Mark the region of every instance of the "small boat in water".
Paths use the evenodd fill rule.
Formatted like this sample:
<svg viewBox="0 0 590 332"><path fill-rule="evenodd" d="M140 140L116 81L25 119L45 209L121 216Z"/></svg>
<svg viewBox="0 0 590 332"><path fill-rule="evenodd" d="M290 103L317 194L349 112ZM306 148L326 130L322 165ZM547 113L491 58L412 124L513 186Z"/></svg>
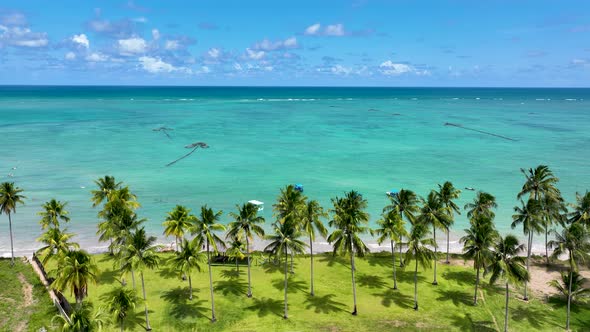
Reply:
<svg viewBox="0 0 590 332"><path fill-rule="evenodd" d="M471 191L474 191L475 189L471 187L465 187L464 189Z"/></svg>
<svg viewBox="0 0 590 332"><path fill-rule="evenodd" d="M257 206L258 210L259 211L263 211L264 207L264 203L260 201L256 200L251 200L247 202L251 204L252 204L256 206Z"/></svg>

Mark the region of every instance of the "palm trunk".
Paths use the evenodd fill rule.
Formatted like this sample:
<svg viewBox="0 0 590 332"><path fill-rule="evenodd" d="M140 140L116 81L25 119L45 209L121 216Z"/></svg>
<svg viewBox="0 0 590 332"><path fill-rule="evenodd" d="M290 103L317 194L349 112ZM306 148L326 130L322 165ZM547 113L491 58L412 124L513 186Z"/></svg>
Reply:
<svg viewBox="0 0 590 332"><path fill-rule="evenodd" d="M175 242L176 252L180 251L178 249L178 237L175 237Z"/></svg>
<svg viewBox="0 0 590 332"><path fill-rule="evenodd" d="M291 260L290 269L290 273L293 274L294 274L294 267L293 269L294 261L293 263L294 259L294 255L293 251L291 251L290 256Z"/></svg>
<svg viewBox="0 0 590 332"><path fill-rule="evenodd" d="M393 262L393 273L394 285L393 289L396 290L397 288L396 275L395 258L394 243L392 239L391 241L392 258Z"/></svg>
<svg viewBox="0 0 590 332"><path fill-rule="evenodd" d="M548 246L548 226L549 225L545 224L545 242L546 260L546 265L549 265Z"/></svg>
<svg viewBox="0 0 590 332"><path fill-rule="evenodd" d="M142 285L143 296L145 308L146 329L146 331L151 331L151 328L148 317L148 308L147 304L146 293L145 289L143 272L140 272L141 279Z"/></svg>
<svg viewBox="0 0 590 332"><path fill-rule="evenodd" d="M526 269L528 273L529 271L529 265L532 246L533 233L531 230L529 233L528 248L527 252ZM524 296L523 300L528 301L527 282L525 279L524 284Z"/></svg>
<svg viewBox="0 0 590 332"><path fill-rule="evenodd" d="M124 321L121 321L120 327L120 331L123 332L124 332Z"/></svg>
<svg viewBox="0 0 590 332"><path fill-rule="evenodd" d="M10 238L11 246L11 266L14 266L14 258L13 241L12 225L11 220L11 215L12 214L8 213L9 223Z"/></svg>
<svg viewBox="0 0 590 332"><path fill-rule="evenodd" d="M479 264L476 269L476 280L475 284L474 301L474 305L477 305L477 294L479 282L479 281L480 272L479 274L480 269Z"/></svg>
<svg viewBox="0 0 590 332"><path fill-rule="evenodd" d="M450 240L450 233L448 228L446 229L447 241L447 249L446 260L446 264L450 264L449 257Z"/></svg>
<svg viewBox="0 0 590 332"><path fill-rule="evenodd" d="M310 295L313 296L314 296L314 279L313 260L313 243L311 235L310 237L310 260L311 282Z"/></svg>
<svg viewBox="0 0 590 332"><path fill-rule="evenodd" d="M211 320L212 322L216 322L215 311L214 300L214 296L212 280L211 261L209 247L209 242L207 239L207 248L208 264L209 276L210 286L211 300L212 316Z"/></svg>
<svg viewBox="0 0 590 332"><path fill-rule="evenodd" d="M508 312L509 294L509 287L508 282L506 282L505 289L506 289L505 306L505 317L504 332L507 332L508 330Z"/></svg>
<svg viewBox="0 0 590 332"><path fill-rule="evenodd" d="M416 256L415 258L416 262L415 263L415 273L414 278L415 288L414 295L415 301L414 310L418 311L418 306L417 289L417 276L418 264L418 260Z"/></svg>
<svg viewBox="0 0 590 332"><path fill-rule="evenodd" d="M285 245L285 254L284 281L284 319L288 319L288 300L287 296L288 278L287 279L288 273L288 257L287 248Z"/></svg>
<svg viewBox="0 0 590 332"><path fill-rule="evenodd" d="M353 300L354 306L353 310L352 315L357 315L357 307L356 294L355 275L354 255L354 252L351 252L351 272L352 278L353 296Z"/></svg>
<svg viewBox="0 0 590 332"><path fill-rule="evenodd" d="M247 236L246 237L246 247L247 255L248 273L248 290L247 297L251 298L252 297L251 282L250 262L249 240Z"/></svg>
<svg viewBox="0 0 590 332"><path fill-rule="evenodd" d="M134 274L134 270L132 269L131 268L132 284L133 289L136 289L136 286Z"/></svg>
<svg viewBox="0 0 590 332"><path fill-rule="evenodd" d="M570 317L571 299L572 285L573 273L573 269L574 268L570 267L570 276L568 288L568 301L567 306L566 325L566 331L569 331L570 323Z"/></svg>
<svg viewBox="0 0 590 332"><path fill-rule="evenodd" d="M189 285L189 299L191 300L193 299L192 284L190 273L189 273L188 277Z"/></svg>
<svg viewBox="0 0 590 332"><path fill-rule="evenodd" d="M434 279L432 283L434 285L438 285L437 280L437 251L436 232L436 228L433 224L434 245L435 252L434 255Z"/></svg>
<svg viewBox="0 0 590 332"><path fill-rule="evenodd" d="M403 260L402 258L402 254L403 238L404 237L400 238L399 247L400 263L400 268L403 268L404 266Z"/></svg>

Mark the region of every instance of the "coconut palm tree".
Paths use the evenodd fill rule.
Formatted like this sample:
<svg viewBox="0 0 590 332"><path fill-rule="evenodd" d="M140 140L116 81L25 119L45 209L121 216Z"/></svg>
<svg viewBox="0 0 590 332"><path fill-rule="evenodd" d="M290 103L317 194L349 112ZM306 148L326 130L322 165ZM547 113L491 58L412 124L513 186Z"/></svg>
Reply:
<svg viewBox="0 0 590 332"><path fill-rule="evenodd" d="M226 240L227 248L225 253L227 257L235 259L236 272L239 277L239 261L245 258L246 256L244 253L245 248L245 244L243 240L242 240L240 236L236 237L231 237L226 235Z"/></svg>
<svg viewBox="0 0 590 332"><path fill-rule="evenodd" d="M513 221L510 228L515 229L518 225L522 225L524 235L528 236L526 267L527 271L529 271L529 266L534 233L539 233L543 230L542 225L542 208L540 202L534 199L529 199L526 205L522 200L521 203L522 207L516 206L514 209L515 213L512 217ZM527 291L527 282L525 279L524 286L524 301L528 300Z"/></svg>
<svg viewBox="0 0 590 332"><path fill-rule="evenodd" d="M93 207L100 205L104 201L108 200L108 196L111 191L116 190L121 188L122 182L116 182L115 177L107 175L94 181L98 188L97 190L92 190L91 192L92 196L91 200L93 203Z"/></svg>
<svg viewBox="0 0 590 332"><path fill-rule="evenodd" d="M274 234L270 235L266 237L270 242L264 250L270 252L277 257L284 254L285 261L284 270L284 319L288 319L288 300L287 296L288 282L288 252L299 253L303 253L304 251L305 243L299 239L301 233L298 229L295 224L287 219L287 221L283 223L277 223L273 224Z"/></svg>
<svg viewBox="0 0 590 332"><path fill-rule="evenodd" d="M379 236L377 240L380 245L387 240L390 241L393 264L393 277L394 285L393 289L397 291L396 262L394 248L394 243L397 242L401 244L402 238L408 234L404 226L404 221L402 218L400 213L395 210L392 210L383 214L382 219L377 221L379 228L375 230L376 234ZM399 260L403 260L401 256Z"/></svg>
<svg viewBox="0 0 590 332"><path fill-rule="evenodd" d="M310 286L310 295L314 297L314 280L313 257L313 241L315 241L316 233L325 238L327 237L327 230L320 219L327 217L327 214L316 200L311 200L306 203L301 215L301 228L303 232L309 236L310 260L311 281Z"/></svg>
<svg viewBox="0 0 590 332"><path fill-rule="evenodd" d="M43 258L42 262L45 264L53 257L58 257L62 254L72 249L79 249L78 243L70 242L70 239L76 234L72 233L67 233L67 229L62 230L56 227L51 227L36 240L46 245L37 251Z"/></svg>
<svg viewBox="0 0 590 332"><path fill-rule="evenodd" d="M414 224L414 216L419 210L419 198L413 191L405 189L401 189L398 193L392 195L388 195L391 204L387 205L383 210L383 212L389 212L393 210L397 210L401 217L406 219L410 224ZM400 240L399 252L401 258L402 252L402 240ZM404 260L400 259L400 267L403 267L403 261Z"/></svg>
<svg viewBox="0 0 590 332"><path fill-rule="evenodd" d="M572 279L571 290L571 301L574 301L576 298L585 296L590 295L590 288L585 288L584 286L586 279L581 276L578 272L574 271L571 274L566 272L562 272L560 280L555 279L551 281L547 284L554 288L567 299L569 298L569 294L570 274Z"/></svg>
<svg viewBox="0 0 590 332"><path fill-rule="evenodd" d="M433 231L433 238L434 254L433 258L434 262L434 278L432 284L434 285L438 285L437 278L437 263L438 257L437 252L436 229L446 230L450 222L450 217L447 208L443 206L442 202L435 191L431 191L425 200L423 200L423 205L417 218L419 222L431 226Z"/></svg>
<svg viewBox="0 0 590 332"><path fill-rule="evenodd" d="M487 216L492 219L495 217L495 213L492 210L497 208L496 198L492 195L486 192L478 191L472 203L467 203L464 207L465 210L468 210L467 217L471 220L479 215L483 214Z"/></svg>
<svg viewBox="0 0 590 332"><path fill-rule="evenodd" d="M408 246L405 258L405 263L408 264L412 259L415 260L414 282L415 286L414 293L414 299L415 301L414 310L418 310L417 282L418 266L419 265L426 268L431 266L431 261L434 256L434 252L428 248L434 245L434 240L428 237L430 233L428 225L417 220L412 226L408 240Z"/></svg>
<svg viewBox="0 0 590 332"><path fill-rule="evenodd" d="M459 206L453 200L459 199L461 192L458 188L457 190L450 181L446 181L442 186L440 184L438 185L439 189L437 193L440 200L442 204L447 210L449 214L448 223L446 226L447 244L446 263L449 264L449 249L450 245L449 230L454 222L454 213L461 214Z"/></svg>
<svg viewBox="0 0 590 332"><path fill-rule="evenodd" d="M121 332L124 332L125 323L133 313L139 301L135 290L124 287L118 287L108 294L108 300L106 304L106 311L111 314L115 324L118 324Z"/></svg>
<svg viewBox="0 0 590 332"><path fill-rule="evenodd" d="M114 247L119 246L124 242L126 234L120 232L122 228L135 229L138 225L131 227L136 220L139 224L145 220L138 220L134 211L140 206L135 195L130 191L129 187L124 187L109 191L106 202L103 208L98 215L103 221L98 224L98 229L99 241L110 241L109 251L114 254Z"/></svg>
<svg viewBox="0 0 590 332"><path fill-rule="evenodd" d="M586 191L584 195L576 193L576 202L573 206L573 211L568 214L569 219L568 220L570 223L579 222L586 224L588 226L590 226L590 192Z"/></svg>
<svg viewBox="0 0 590 332"><path fill-rule="evenodd" d="M63 332L84 332L101 331L106 322L104 319L104 312L100 309L95 312L93 311L93 307L91 303L86 301L72 309L72 311L67 318L59 314L53 317L52 322L52 326L57 320L61 326L58 326L59 330Z"/></svg>
<svg viewBox="0 0 590 332"><path fill-rule="evenodd" d="M302 210L305 205L306 197L301 191L295 189L295 186L289 185L284 188L280 190L280 194L277 199L277 203L272 206L276 214L277 219L280 223L284 223L288 219L299 220Z"/></svg>
<svg viewBox="0 0 590 332"><path fill-rule="evenodd" d="M158 246L155 246L156 238L152 236L147 236L143 227L142 227L131 233L127 240L127 242L121 253L121 262L123 262L121 269L122 271L129 270L139 271L141 280L145 311L146 327L147 332L151 330L148 315L148 310L144 278L144 271L147 269L153 269L158 267L160 259L157 255Z"/></svg>
<svg viewBox="0 0 590 332"><path fill-rule="evenodd" d="M211 299L212 316L211 321L216 322L212 276L210 249L217 255L219 246L224 246L224 241L214 232L221 231L225 231L225 227L219 223L220 218L222 214L222 211L214 212L213 209L209 208L206 205L201 207L201 213L199 217L197 217L196 222L194 226L193 233L200 243L205 243L206 245L207 258L209 275Z"/></svg>
<svg viewBox="0 0 590 332"><path fill-rule="evenodd" d="M566 324L566 330L569 330L570 318L570 310L573 291L574 272L578 272L578 265L581 263L585 263L590 257L590 234L585 226L578 222L574 222L566 226L561 233L555 232L554 231L555 239L548 244L554 249L552 256L556 258L567 253L569 266L570 267L569 276L567 313Z"/></svg>
<svg viewBox="0 0 590 332"><path fill-rule="evenodd" d="M523 265L523 258L517 255L524 249L523 245L519 244L518 239L512 235L507 235L505 238L499 237L494 249L492 263L489 268L492 274L490 278L490 284L494 284L496 281L501 280L505 282L505 318L504 331L508 332L508 314L509 292L509 284L515 285L525 281L529 280L529 274Z"/></svg>
<svg viewBox="0 0 590 332"><path fill-rule="evenodd" d="M191 210L185 207L186 206L177 205L174 209L167 213L167 216L163 224L165 228L164 235L169 236L174 236L176 249L178 252L178 242L184 235L193 225L196 219L194 215L190 214Z"/></svg>
<svg viewBox="0 0 590 332"><path fill-rule="evenodd" d="M40 223L43 230L50 226L56 227L60 227L60 220L67 223L71 220L68 216L69 212L65 208L68 202L63 202L52 199L50 201L46 202L43 206L44 211L39 212L38 215L42 216Z"/></svg>
<svg viewBox="0 0 590 332"><path fill-rule="evenodd" d="M463 252L465 259L473 260L476 272L476 276L474 298L474 305L477 305L477 295L480 278L480 269L485 268L491 262L492 254L491 249L496 242L497 238L499 235L495 228L493 221L488 215L480 214L470 222L470 228L464 230L466 235L461 238L460 241L464 245Z"/></svg>
<svg viewBox="0 0 590 332"><path fill-rule="evenodd" d="M353 301L354 305L352 315L357 315L355 275L356 268L354 262L354 258L355 254L361 257L370 251L359 235L369 232L369 228L366 225L369 219L369 215L365 210L367 206L367 200L363 198L361 194L353 190L345 194L345 197L341 198L337 197L332 199L333 206L332 215L332 219L328 224L335 229L326 240L334 246L333 255L338 254L342 256L350 254L351 271L353 294Z"/></svg>
<svg viewBox="0 0 590 332"><path fill-rule="evenodd" d="M201 271L201 267L200 263L202 263L206 260L206 256L200 251L202 244L199 238L196 238L191 241L183 239L181 243L180 249L171 260L172 266L182 274L188 276L189 288L189 299L192 300L192 283L191 274L193 270Z"/></svg>
<svg viewBox="0 0 590 332"><path fill-rule="evenodd" d="M562 225L566 222L567 218L567 208L561 195L557 196L544 196L541 200L541 223L544 229L545 234L545 238L546 264L549 265L548 242L548 236L552 226L556 224Z"/></svg>
<svg viewBox="0 0 590 332"><path fill-rule="evenodd" d="M91 283L97 283L99 270L91 255L87 252L83 250L72 250L70 249L61 256L56 269L55 274L57 276L52 286L58 290L63 291L68 288L71 289L76 301L77 306L81 306L83 299L88 295L88 285Z"/></svg>
<svg viewBox="0 0 590 332"><path fill-rule="evenodd" d="M539 165L534 169L530 168L527 170L520 168L525 177L525 182L521 190L517 195L517 199L521 199L521 197L527 194L534 200L538 200L543 196L553 196L557 197L560 196L560 192L556 187L556 185L559 180L546 165Z"/></svg>
<svg viewBox="0 0 590 332"><path fill-rule="evenodd" d="M11 247L11 266L14 266L14 259L13 238L11 216L11 214L16 212L16 206L18 203L23 204L26 197L20 194L23 190L20 188L15 186L14 183L9 182L5 182L0 185L0 215L4 213L8 215L9 223L9 227Z"/></svg>
<svg viewBox="0 0 590 332"><path fill-rule="evenodd" d="M246 203L241 206L237 205L238 214L230 212L230 216L236 221L230 223L229 226L228 236L233 237L239 237L240 234L244 236L246 243L246 249L248 269L248 291L247 296L252 298L251 281L251 271L250 273L251 265L250 242L255 234L260 237L264 237L264 229L258 224L262 224L266 221L262 216L258 216L258 207L251 203Z"/></svg>

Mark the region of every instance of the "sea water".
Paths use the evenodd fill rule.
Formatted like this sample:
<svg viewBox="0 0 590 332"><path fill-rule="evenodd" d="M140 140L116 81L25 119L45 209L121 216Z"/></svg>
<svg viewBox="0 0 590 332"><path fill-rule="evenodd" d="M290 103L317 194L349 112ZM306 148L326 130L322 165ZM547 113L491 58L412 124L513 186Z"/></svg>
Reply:
<svg viewBox="0 0 590 332"><path fill-rule="evenodd" d="M90 199L96 178L110 175L130 186L141 204L139 215L148 219L145 229L163 242L173 241L162 236L164 216L177 204L186 205L196 213L205 205L224 212L222 222L228 223L236 205L254 199L266 202L262 212L269 226L273 219L272 207L282 187L289 184L302 183L307 197L318 200L326 209L331 208L331 199L354 189L366 198L373 228L388 200L384 192L394 188L412 190L424 197L447 179L462 191L459 207L472 200L479 189L497 196L496 226L503 233L523 234L521 229L511 229L513 209L524 180L521 170L546 163L560 180L559 188L568 202L573 202L576 193L590 189L590 171L588 149L590 145L590 89L375 88L167 87L0 87L0 134L2 145L0 159L0 181L15 182L27 198L12 217L16 253L29 254L41 245L34 240L41 234L38 214L43 203L52 198L68 202L71 220L67 226L84 248L94 250L105 246L96 240L97 208L92 208ZM0 253L6 255L10 250L7 216L1 215ZM468 224L464 211L456 220L452 232L454 244ZM204 141L210 149L198 149L191 155L170 166L165 165L189 152L185 145ZM165 132L152 130L161 127L174 129Z"/></svg>

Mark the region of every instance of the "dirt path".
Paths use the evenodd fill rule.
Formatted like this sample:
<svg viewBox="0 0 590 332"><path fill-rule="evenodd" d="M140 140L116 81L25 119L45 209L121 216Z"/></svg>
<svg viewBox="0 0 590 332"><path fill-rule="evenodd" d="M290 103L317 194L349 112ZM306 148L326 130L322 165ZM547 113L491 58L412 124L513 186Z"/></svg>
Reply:
<svg viewBox="0 0 590 332"><path fill-rule="evenodd" d="M18 278L22 286L23 298L23 302L20 308L27 308L33 304L33 288L31 284L27 281L25 277L22 273L18 273ZM21 321L15 328L15 332L21 332L27 329L27 321Z"/></svg>
<svg viewBox="0 0 590 332"><path fill-rule="evenodd" d="M489 309L486 304L484 294L481 289L479 291L481 303L482 301L485 309L492 318L493 321L496 328L496 331L500 331L500 329L497 322L495 317L491 311Z"/></svg>

